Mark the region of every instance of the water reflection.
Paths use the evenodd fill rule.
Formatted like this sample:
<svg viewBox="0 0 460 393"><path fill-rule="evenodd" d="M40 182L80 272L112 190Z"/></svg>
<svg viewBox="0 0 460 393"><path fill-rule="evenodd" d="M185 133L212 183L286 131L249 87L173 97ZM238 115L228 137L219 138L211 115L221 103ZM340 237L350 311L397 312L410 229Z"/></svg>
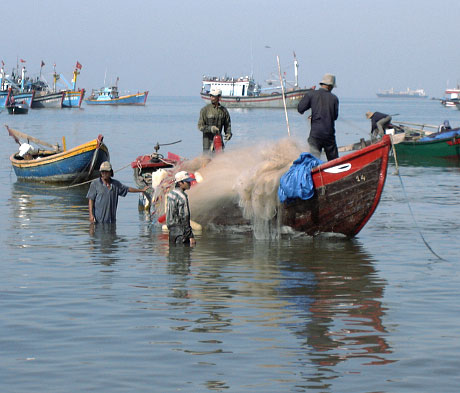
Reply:
<svg viewBox="0 0 460 393"><path fill-rule="evenodd" d="M386 358L392 351L385 338L387 334L383 321L385 310L382 301L385 282L379 278L371 262L370 258L356 241L343 241L335 243L337 249L332 253L323 247L326 245L322 241L313 243L310 252L314 254L303 258L293 254L290 259L280 263L284 280L279 292L294 302L293 306L305 315L305 324L289 327L303 342L303 346L310 354L313 361L319 366L334 366L341 362L351 359L361 358L365 365L385 364L394 361Z"/></svg>
<svg viewBox="0 0 460 393"><path fill-rule="evenodd" d="M33 245L43 248L51 241L56 240L56 236L45 238L45 234L55 234L60 231L65 232L69 225L80 226L87 218L87 201L85 197L87 189L83 187L74 188L70 189L37 183L17 182L13 184L11 196L8 202L10 209L10 216L8 220L11 227L9 244L25 248Z"/></svg>
<svg viewBox="0 0 460 393"><path fill-rule="evenodd" d="M257 370L263 369L275 375L287 368L300 367L305 386L325 389L329 380L341 374L335 368L341 363L351 361L366 365L382 365L393 362L389 357L393 350L387 341L387 331L384 324L385 308L382 303L385 281L379 277L373 265L371 256L367 254L359 242L336 238L303 238L272 242L260 242L248 237L231 235L222 242L222 237L205 236L200 239L196 249L170 249L169 271L183 278L181 291L174 294L188 300L179 306L188 310L174 329L204 334L192 349L182 348L184 352L194 355L217 355L223 353L245 353L250 347Z"/></svg>
<svg viewBox="0 0 460 393"><path fill-rule="evenodd" d="M123 237L118 235L116 229L116 223L89 223L89 251L95 262L104 265L109 266L120 260L124 254L120 252L120 246L128 241Z"/></svg>

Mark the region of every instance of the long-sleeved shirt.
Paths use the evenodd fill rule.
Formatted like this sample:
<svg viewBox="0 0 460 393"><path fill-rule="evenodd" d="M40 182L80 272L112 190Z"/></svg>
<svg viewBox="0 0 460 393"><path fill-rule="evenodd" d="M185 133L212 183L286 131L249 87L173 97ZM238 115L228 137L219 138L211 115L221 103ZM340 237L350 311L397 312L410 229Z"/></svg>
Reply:
<svg viewBox="0 0 460 393"><path fill-rule="evenodd" d="M188 198L187 194L180 188L176 188L168 193L167 197L166 220L166 224L168 228L177 227L183 228L183 236L190 238L194 237L190 223L190 212Z"/></svg>
<svg viewBox="0 0 460 393"><path fill-rule="evenodd" d="M374 113L371 118L371 133L374 129L378 129L377 122L380 120L390 115L388 115L384 113L378 112L374 112Z"/></svg>
<svg viewBox="0 0 460 393"><path fill-rule="evenodd" d="M198 128L203 134L208 133L212 134L211 127L216 126L219 130L220 134L223 130L227 134L231 134L231 121L229 113L227 109L221 105L214 106L213 104L208 104L201 109L198 124Z"/></svg>
<svg viewBox="0 0 460 393"><path fill-rule="evenodd" d="M338 117L338 112L339 102L337 97L328 90L322 87L317 90L311 90L306 93L299 103L297 108L299 113L302 114L309 109L311 109L311 127L310 136L319 139L330 141L335 141L335 121Z"/></svg>

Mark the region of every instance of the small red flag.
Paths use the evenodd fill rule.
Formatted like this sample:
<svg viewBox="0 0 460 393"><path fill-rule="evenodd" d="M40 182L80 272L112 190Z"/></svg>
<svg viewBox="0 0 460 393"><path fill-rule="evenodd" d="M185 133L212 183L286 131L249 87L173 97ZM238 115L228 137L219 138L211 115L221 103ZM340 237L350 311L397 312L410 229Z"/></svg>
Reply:
<svg viewBox="0 0 460 393"><path fill-rule="evenodd" d="M5 64L3 60L2 61L2 66L6 65Z"/></svg>
<svg viewBox="0 0 460 393"><path fill-rule="evenodd" d="M20 59L21 64L22 63L25 63L26 61L22 59Z"/></svg>
<svg viewBox="0 0 460 393"><path fill-rule="evenodd" d="M76 68L81 70L82 66L77 60L76 67Z"/></svg>

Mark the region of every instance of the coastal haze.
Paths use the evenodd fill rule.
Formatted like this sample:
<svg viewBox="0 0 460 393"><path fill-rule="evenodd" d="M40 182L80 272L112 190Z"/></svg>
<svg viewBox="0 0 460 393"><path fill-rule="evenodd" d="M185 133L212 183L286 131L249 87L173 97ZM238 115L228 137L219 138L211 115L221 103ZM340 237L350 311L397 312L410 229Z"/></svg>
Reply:
<svg viewBox="0 0 460 393"><path fill-rule="evenodd" d="M425 0L352 1L283 1L263 0L215 2L206 0L197 2L173 1L89 1L69 2L24 0L20 5L21 28L13 15L2 19L3 30L9 38L2 41L0 55L9 73L21 57L25 62L30 76L39 74L41 61L46 62L42 73L51 82L52 65L70 81L77 60L83 65L77 86L88 91L119 79L120 91L149 91L152 96L195 96L200 91L202 75L239 77L252 74L259 83L277 77L276 54L280 57L281 65L289 80L293 80L293 50L299 61L299 82L302 87L309 87L318 83L324 72L337 74L338 91L342 97L373 97L378 90L393 88L399 90L424 88L429 96L441 97L446 87L455 87L459 78L460 53L456 51L457 41L455 34L448 33L460 12L460 3L455 0L442 0L435 3Z"/></svg>

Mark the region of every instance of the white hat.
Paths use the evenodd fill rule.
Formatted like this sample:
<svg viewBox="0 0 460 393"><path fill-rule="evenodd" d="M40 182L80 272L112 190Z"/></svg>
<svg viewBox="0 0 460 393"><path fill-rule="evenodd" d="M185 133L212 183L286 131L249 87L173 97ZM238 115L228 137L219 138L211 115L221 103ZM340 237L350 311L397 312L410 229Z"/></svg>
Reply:
<svg viewBox="0 0 460 393"><path fill-rule="evenodd" d="M109 161L106 161L102 163L100 167L99 171L108 171L106 172L112 171L112 167Z"/></svg>
<svg viewBox="0 0 460 393"><path fill-rule="evenodd" d="M320 84L329 85L333 87L336 87L336 80L335 75L327 73L327 74L324 75L322 80L320 83Z"/></svg>
<svg viewBox="0 0 460 393"><path fill-rule="evenodd" d="M177 183L181 181L189 182L189 183L193 181L194 180L187 171L181 171L175 174L175 182Z"/></svg>
<svg viewBox="0 0 460 393"><path fill-rule="evenodd" d="M24 143L20 145L19 150L19 155L20 157L24 157L24 155L28 153L32 153L34 150L33 146L27 143Z"/></svg>
<svg viewBox="0 0 460 393"><path fill-rule="evenodd" d="M222 95L222 91L219 89L215 88L211 90L210 95L213 96L220 96Z"/></svg>

